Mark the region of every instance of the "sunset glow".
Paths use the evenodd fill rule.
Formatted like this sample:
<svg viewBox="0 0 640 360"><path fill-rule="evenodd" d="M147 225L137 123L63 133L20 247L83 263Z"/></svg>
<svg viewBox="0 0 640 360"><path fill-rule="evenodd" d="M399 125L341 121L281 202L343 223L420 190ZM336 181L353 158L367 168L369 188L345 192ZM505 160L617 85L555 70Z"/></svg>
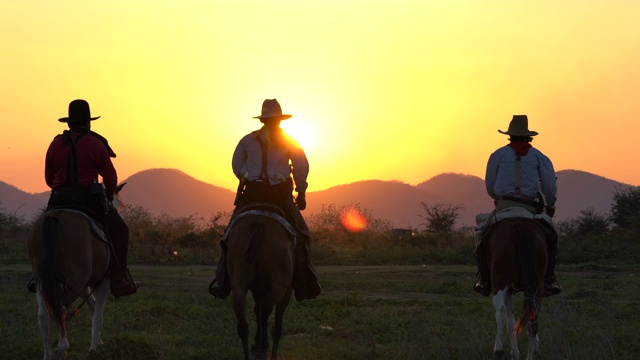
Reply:
<svg viewBox="0 0 640 360"><path fill-rule="evenodd" d="M0 180L29 192L48 191L43 178L45 152L52 138L66 128L56 120L66 115L69 101L82 97L90 103L92 114L102 116L91 128L106 137L118 156L114 161L121 180L149 168L176 168L200 180L235 191L236 181L230 166L232 152L241 137L261 126L257 119L263 99L276 98L292 118L281 123L284 129L303 146L310 161L309 192L365 179L396 180L415 185L445 171L483 176L489 154L507 141L497 130L505 130L513 114L528 114L531 129L539 132L533 143L553 160L556 170L578 169L634 185L640 185L640 173L633 164L640 124L638 95L640 52L639 2L584 1L425 1L403 0L390 1L308 2L281 0L271 2L198 0L142 2L50 1L0 1L1 88Z"/></svg>

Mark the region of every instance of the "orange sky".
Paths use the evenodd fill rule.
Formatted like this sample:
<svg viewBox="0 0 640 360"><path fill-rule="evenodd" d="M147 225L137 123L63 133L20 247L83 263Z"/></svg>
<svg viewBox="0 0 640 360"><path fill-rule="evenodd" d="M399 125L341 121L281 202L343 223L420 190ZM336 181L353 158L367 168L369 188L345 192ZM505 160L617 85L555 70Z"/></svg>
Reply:
<svg viewBox="0 0 640 360"><path fill-rule="evenodd" d="M414 185L445 171L483 176L487 158L494 149L505 144L506 137L495 130L505 130L513 114L529 114L530 129L540 132L533 144L551 157L557 170L580 169L633 185L640 185L635 135L640 131L638 89L640 82L640 27L637 20L640 1L408 1L176 1L6 1L0 2L0 123L0 179L28 192L47 191L43 178L44 154L51 139L66 127L56 119L66 116L68 102L79 97L90 101L93 115L103 116L93 123L93 129L108 138L118 156L114 161L121 179L148 168L177 168L203 181L235 190L236 182L230 167L230 157L240 137L261 125L255 119L264 98L278 98L285 112L295 116L282 124L305 148L311 164L310 192L363 179L399 180Z"/></svg>

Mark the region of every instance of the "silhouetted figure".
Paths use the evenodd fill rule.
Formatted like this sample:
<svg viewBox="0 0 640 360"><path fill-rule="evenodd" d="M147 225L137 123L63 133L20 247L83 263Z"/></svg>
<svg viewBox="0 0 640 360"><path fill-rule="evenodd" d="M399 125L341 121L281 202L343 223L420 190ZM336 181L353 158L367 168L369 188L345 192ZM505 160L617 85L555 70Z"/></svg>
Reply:
<svg viewBox="0 0 640 360"><path fill-rule="evenodd" d="M46 211L57 208L70 208L80 210L97 219L106 229L111 241L114 256L111 261L110 268L111 292L116 297L129 295L136 292L136 286L127 267L129 232L128 227L112 204L117 184L117 173L110 158L117 157L105 138L91 130L91 122L99 117L91 117L89 105L86 100L73 100L69 105L68 116L58 120L67 123L69 128L53 139L46 153L45 178L47 184L52 190ZM102 176L103 184L98 183L98 176ZM30 290L34 287L30 281Z"/></svg>
<svg viewBox="0 0 640 360"><path fill-rule="evenodd" d="M485 180L487 192L494 200L495 208L494 213L510 207L521 207L534 214L540 214L546 211L550 217L554 217L557 194L556 177L552 161L540 151L532 146L531 142L538 132L528 130L528 119L526 115L514 115L506 132L498 131L509 136L510 143L498 149L490 156L487 166ZM545 278L545 295L555 295L560 293L561 289L555 278L555 270L557 254L557 234L553 231L548 242L548 266ZM486 260L485 247L481 237L476 247L476 254L478 265L478 279L473 289L485 296L489 295L491 291L489 280L489 270Z"/></svg>
<svg viewBox="0 0 640 360"><path fill-rule="evenodd" d="M261 115L255 117L264 124L262 128L248 134L241 139L234 152L232 160L233 172L240 181L235 207L230 224L231 227L236 215L247 209L259 207L281 209L284 213L286 218L296 230L296 257L293 284L296 300L313 299L322 292L310 258L310 232L300 211L306 208L307 177L309 170L309 163L301 146L287 135L280 127L281 120L289 119L292 115L283 115L281 108L276 99L268 99L263 102ZM229 279L227 271L227 229L221 241L223 252L217 267L215 278L209 287L210 294L218 298L225 298L230 294ZM294 183L297 196L294 201L292 194Z"/></svg>

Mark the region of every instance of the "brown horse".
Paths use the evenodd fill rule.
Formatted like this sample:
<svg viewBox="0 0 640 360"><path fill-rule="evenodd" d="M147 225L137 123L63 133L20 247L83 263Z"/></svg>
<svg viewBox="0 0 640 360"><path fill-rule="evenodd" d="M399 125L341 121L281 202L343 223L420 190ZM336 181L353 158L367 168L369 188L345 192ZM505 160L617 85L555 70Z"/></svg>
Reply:
<svg viewBox="0 0 640 360"><path fill-rule="evenodd" d="M276 359L282 330L284 312L291 298L294 266L295 232L276 217L248 212L238 216L230 231L228 246L228 270L230 281L233 308L237 321L237 332L241 340L245 359L250 359L248 340L249 330L246 318L246 297L249 290L253 296L257 327L251 352L256 359L267 359L267 352L269 347L268 320L275 306L275 323L272 329L272 338L271 359Z"/></svg>
<svg viewBox="0 0 640 360"><path fill-rule="evenodd" d="M94 228L89 217L80 211L69 209L55 209L43 213L35 222L28 237L29 256L37 289L36 296L38 307L38 321L42 336L44 349L44 360L50 359L52 355L64 358L69 347L67 336L67 321L72 304L76 299L81 298L86 301L92 314L92 332L90 350L95 350L98 344L102 344L100 333L103 321L103 312L110 289L109 267L110 255L109 244ZM58 348L52 353L49 343L50 317L60 326ZM114 207L118 206L119 199L116 195ZM120 184L117 189L118 192L124 184Z"/></svg>
<svg viewBox="0 0 640 360"><path fill-rule="evenodd" d="M537 321L542 302L544 285L544 276L547 266L547 243L544 231L536 220L525 218L514 218L501 221L497 224L489 239L489 263L491 275L491 285L497 325L497 334L494 346L494 357L502 358L504 351L502 340L505 325L509 336L511 347L511 359L518 359L517 335L527 326L529 341L527 359L533 359L539 352L538 325ZM516 323L513 313L511 297L513 293L522 291L524 295L523 315L520 320Z"/></svg>

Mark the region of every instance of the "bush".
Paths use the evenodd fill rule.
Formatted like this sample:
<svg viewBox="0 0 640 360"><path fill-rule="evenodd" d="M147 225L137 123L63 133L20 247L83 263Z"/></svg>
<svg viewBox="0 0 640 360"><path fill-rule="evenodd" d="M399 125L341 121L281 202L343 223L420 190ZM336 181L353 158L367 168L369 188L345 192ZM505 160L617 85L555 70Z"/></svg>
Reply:
<svg viewBox="0 0 640 360"><path fill-rule="evenodd" d="M449 204L447 205L439 203L431 205L420 202L426 215L418 215L427 221L425 225L427 231L443 236L448 236L453 232L456 221L459 216L459 212L462 208L462 206Z"/></svg>
<svg viewBox="0 0 640 360"><path fill-rule="evenodd" d="M607 216L596 211L591 207L581 211L578 217L569 219L558 223L557 228L561 236L568 236L572 237L593 235L597 237L601 237L607 235L610 230L610 224Z"/></svg>
<svg viewBox="0 0 640 360"><path fill-rule="evenodd" d="M623 190L616 190L613 197L613 203L611 211L611 221L619 228L624 229L628 229L632 227L638 227L638 221L640 218L640 186L633 186L635 187L630 187Z"/></svg>
<svg viewBox="0 0 640 360"><path fill-rule="evenodd" d="M392 229L388 222L373 217L370 211L362 208L356 203L343 206L327 205L318 213L307 218L312 237L312 259L316 265L435 265L461 264L475 265L474 247L476 238L473 229L469 227L449 230L445 234L428 230ZM230 213L219 212L207 220L200 216L172 217L165 214L157 216L140 207L127 207L120 212L129 226L130 234L129 263L134 264L213 264L218 260L221 251L219 241L229 221ZM628 216L625 229L617 226L612 229L607 217L587 208L577 217L556 224L560 234L559 258L561 264L570 264L590 262L635 263L640 255L640 244L637 240L640 233L640 213ZM0 260L5 263L27 260L26 238L31 224L0 208ZM361 228L350 227L344 220L347 213L360 215Z"/></svg>

